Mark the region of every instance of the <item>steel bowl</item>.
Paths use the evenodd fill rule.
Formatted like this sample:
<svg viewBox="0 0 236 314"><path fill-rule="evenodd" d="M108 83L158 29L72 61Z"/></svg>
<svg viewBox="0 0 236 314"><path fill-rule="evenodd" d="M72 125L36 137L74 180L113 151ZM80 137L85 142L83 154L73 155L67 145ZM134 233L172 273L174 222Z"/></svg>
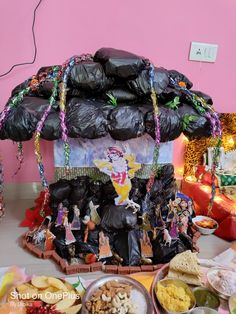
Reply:
<svg viewBox="0 0 236 314"><path fill-rule="evenodd" d="M161 301L158 297L157 293L156 292L156 296L159 302L165 311L170 314L182 314L189 313L196 305L196 300L194 295L192 291L188 285L184 282L182 280L176 279L163 279L159 281L163 286L166 286L171 283L178 287L181 287L185 289L191 300L191 304L190 308L186 311L182 312L174 312L170 311L166 308L165 304L161 302Z"/></svg>
<svg viewBox="0 0 236 314"><path fill-rule="evenodd" d="M207 307L198 307L189 312L191 314L218 314L218 311L215 310Z"/></svg>
<svg viewBox="0 0 236 314"><path fill-rule="evenodd" d="M150 295L143 285L134 279L127 276L117 275L107 275L96 280L91 283L86 290L85 294L82 300L82 310L81 314L89 314L89 313L86 308L86 302L90 300L97 289L105 284L110 281L114 281L119 282L124 284L128 284L133 287L132 290L135 290L142 294L144 298L145 302L144 308L143 310L142 308L140 313L145 314L149 314L153 313L153 306Z"/></svg>
<svg viewBox="0 0 236 314"><path fill-rule="evenodd" d="M217 272L221 270L226 270L228 269L220 268L211 268L207 273L207 280L211 289L221 298L227 300L229 299L231 295L227 294L215 287L213 280L217 275ZM236 278L236 276L235 272L232 271L232 275L235 275Z"/></svg>

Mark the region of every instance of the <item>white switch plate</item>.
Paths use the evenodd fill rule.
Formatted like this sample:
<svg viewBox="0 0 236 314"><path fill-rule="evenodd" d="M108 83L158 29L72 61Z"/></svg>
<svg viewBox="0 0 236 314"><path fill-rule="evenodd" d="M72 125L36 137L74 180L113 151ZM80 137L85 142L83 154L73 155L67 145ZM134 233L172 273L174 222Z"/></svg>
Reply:
<svg viewBox="0 0 236 314"><path fill-rule="evenodd" d="M217 44L213 44L196 42L191 42L190 54L189 55L189 60L193 61L210 62L214 63L216 61L218 46Z"/></svg>

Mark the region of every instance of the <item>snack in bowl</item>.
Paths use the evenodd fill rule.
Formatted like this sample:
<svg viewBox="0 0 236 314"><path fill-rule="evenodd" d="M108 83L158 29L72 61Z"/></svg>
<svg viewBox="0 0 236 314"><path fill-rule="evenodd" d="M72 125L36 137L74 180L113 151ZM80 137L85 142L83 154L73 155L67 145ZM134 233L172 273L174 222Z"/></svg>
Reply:
<svg viewBox="0 0 236 314"><path fill-rule="evenodd" d="M197 258L196 253L193 253L189 250L182 253L178 254L170 261L168 274L166 278L174 279L178 279L183 281L188 284L195 285L197 286L202 284L201 277L200 267L198 263L198 259Z"/></svg>
<svg viewBox="0 0 236 314"><path fill-rule="evenodd" d="M195 226L199 231L201 234L206 235L213 234L218 227L218 223L213 219L209 217L205 216L197 216L193 218L192 221Z"/></svg>
<svg viewBox="0 0 236 314"><path fill-rule="evenodd" d="M11 290L10 294L7 299L11 302L12 300L16 300L19 302L23 302L25 306L25 314L78 314L82 308L80 296L73 286L66 282L57 278L52 277L40 276L36 276L31 279L30 283L29 281L20 285Z"/></svg>
<svg viewBox="0 0 236 314"><path fill-rule="evenodd" d="M207 274L207 278L209 283L214 290L215 291L223 298L227 299L234 293L236 293L236 272L226 269L216 268L212 268L214 269L209 270Z"/></svg>
<svg viewBox="0 0 236 314"><path fill-rule="evenodd" d="M88 313L94 314L107 313L120 313L135 314L136 306L132 302L130 298L132 286L127 284L123 284L115 281L109 281L98 289L93 295L91 299L86 302L86 306Z"/></svg>
<svg viewBox="0 0 236 314"><path fill-rule="evenodd" d="M163 279L158 282L156 288L156 295L158 300L161 305L167 312L172 313L184 313L188 311L194 307L196 302L195 298L190 289L185 283L180 280L172 279Z"/></svg>

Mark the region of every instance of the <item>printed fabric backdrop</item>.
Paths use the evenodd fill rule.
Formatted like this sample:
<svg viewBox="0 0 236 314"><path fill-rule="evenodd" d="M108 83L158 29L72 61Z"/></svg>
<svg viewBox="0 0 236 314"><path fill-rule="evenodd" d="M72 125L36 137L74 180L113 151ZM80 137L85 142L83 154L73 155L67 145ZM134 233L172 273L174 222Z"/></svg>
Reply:
<svg viewBox="0 0 236 314"><path fill-rule="evenodd" d="M97 139L90 140L81 138L77 139L70 139L71 152L70 161L70 167L95 167L93 160L96 159L104 159L105 156L104 153L106 149L111 146L116 146L121 147L123 151L127 153L131 153L136 155L136 162L143 164L151 164L153 159L154 141L147 133L144 136L126 141L118 141L114 140L109 136ZM173 159L173 142L167 142L165 143L161 143L160 150L159 163L165 164L168 163L172 163ZM64 167L64 159L63 142L59 140L55 141L54 148L54 163L55 167Z"/></svg>

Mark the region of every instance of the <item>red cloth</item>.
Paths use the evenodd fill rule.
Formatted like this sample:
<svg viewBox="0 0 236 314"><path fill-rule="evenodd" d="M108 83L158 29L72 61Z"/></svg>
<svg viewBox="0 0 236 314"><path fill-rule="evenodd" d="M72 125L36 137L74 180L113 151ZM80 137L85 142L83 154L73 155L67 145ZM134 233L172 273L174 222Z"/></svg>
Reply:
<svg viewBox="0 0 236 314"><path fill-rule="evenodd" d="M208 206L211 195L211 187L200 183L192 182L183 180L182 185L182 192L188 196L193 199L197 214L206 216L208 211ZM233 216L236 216L236 203L226 197L217 190L217 193L213 204L212 211L210 216L217 221L221 225L228 217L228 221L235 226L235 217L232 221ZM223 224L219 232L215 234L225 239L231 239L236 240L236 236L235 232L233 232L232 228L226 228L224 224ZM223 232L222 228L226 229Z"/></svg>
<svg viewBox="0 0 236 314"><path fill-rule="evenodd" d="M219 225L219 228L215 231L215 235L216 235L221 238L230 241L232 241L236 239L236 217L230 216L227 217L227 218L222 221Z"/></svg>

